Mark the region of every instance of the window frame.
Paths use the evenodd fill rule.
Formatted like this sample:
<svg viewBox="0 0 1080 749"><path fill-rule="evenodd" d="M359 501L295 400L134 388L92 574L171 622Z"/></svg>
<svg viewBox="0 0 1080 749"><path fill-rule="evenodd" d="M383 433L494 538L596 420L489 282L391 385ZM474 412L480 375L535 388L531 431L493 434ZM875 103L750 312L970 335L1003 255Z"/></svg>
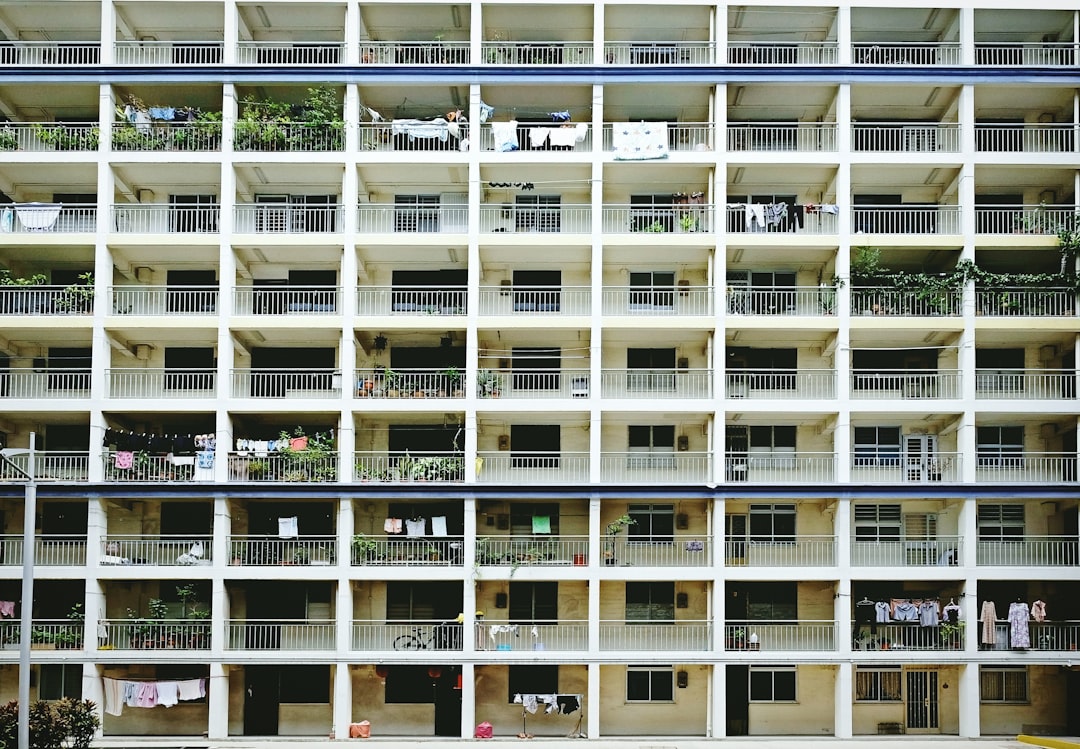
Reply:
<svg viewBox="0 0 1080 749"><path fill-rule="evenodd" d="M625 702L630 703L674 703L675 687L675 670L673 665L627 664L626 669L625 690ZM667 689L670 696L654 696L657 687L662 685L666 681L668 685ZM647 696L636 696L632 693L644 685L648 691ZM639 674L648 674L647 680L643 684L633 683L631 681L640 681Z"/></svg>
<svg viewBox="0 0 1080 749"><path fill-rule="evenodd" d="M783 665L751 665L748 670L748 694L750 703L783 703L790 704L798 702L798 696L797 667L793 665L789 666ZM755 687L760 687L765 681L759 678L755 686L755 674L769 674L768 686L770 694L766 697L762 696L755 696ZM790 674L790 688L791 698L777 698L778 675L785 675L781 687L788 687L788 674Z"/></svg>
<svg viewBox="0 0 1080 749"><path fill-rule="evenodd" d="M983 542L1022 541L1025 535L1026 527L1026 514L1024 504L1011 502L995 502L977 504L977 540Z"/></svg>
<svg viewBox="0 0 1080 749"><path fill-rule="evenodd" d="M627 513L634 522L627 526L627 543L640 545L647 544L657 544L672 545L674 541L675 508L674 504L651 504L628 504Z"/></svg>
<svg viewBox="0 0 1080 749"><path fill-rule="evenodd" d="M979 673L980 695L980 704L1021 705L1031 703L1030 678L1027 666L1017 665L994 664L992 665L980 665ZM1014 690L1018 684L1022 685L1023 697L1013 696L1010 700L1009 693L1009 674L1017 675L1022 674L1023 678L1012 685ZM988 677L996 680L1000 678L997 685L1000 690L1001 698L988 697L985 688L988 684Z"/></svg>
<svg viewBox="0 0 1080 749"><path fill-rule="evenodd" d="M892 665L856 666L854 677L854 700L858 703L891 704L903 702L903 669L900 664ZM886 677L895 677L895 685L885 685ZM895 686L895 691L888 690L886 686Z"/></svg>
<svg viewBox="0 0 1080 749"><path fill-rule="evenodd" d="M855 426L853 432L853 467L883 467L898 468L902 465L904 441L901 426ZM892 442L892 432L895 432L895 442Z"/></svg>
<svg viewBox="0 0 1080 749"><path fill-rule="evenodd" d="M901 504L885 503L875 503L873 504L855 504L852 514L853 524L853 540L857 543L865 543L900 542L903 538L903 516ZM882 532L889 529L889 533Z"/></svg>
<svg viewBox="0 0 1080 749"><path fill-rule="evenodd" d="M674 581L625 581L624 586L624 616L627 623L671 624L675 623L676 594Z"/></svg>
<svg viewBox="0 0 1080 749"><path fill-rule="evenodd" d="M1016 425L1004 425L1002 426L981 426L976 428L976 464L978 468L990 469L1023 468L1025 447L1024 440L1024 427Z"/></svg>
<svg viewBox="0 0 1080 749"><path fill-rule="evenodd" d="M748 516L748 532L747 537L751 543L784 544L795 544L797 534L797 508L795 503L754 503L749 505ZM763 528L759 527L755 530L755 519L760 524L763 518L768 519L768 532L764 532ZM790 521L790 533L786 527L788 518ZM778 528L778 520L781 520L782 527Z"/></svg>
<svg viewBox="0 0 1080 749"><path fill-rule="evenodd" d="M38 665L38 699L44 701L56 701L66 698L82 700L82 663L44 663ZM46 687L59 686L57 690L50 689L46 695ZM59 679L58 685L55 680Z"/></svg>

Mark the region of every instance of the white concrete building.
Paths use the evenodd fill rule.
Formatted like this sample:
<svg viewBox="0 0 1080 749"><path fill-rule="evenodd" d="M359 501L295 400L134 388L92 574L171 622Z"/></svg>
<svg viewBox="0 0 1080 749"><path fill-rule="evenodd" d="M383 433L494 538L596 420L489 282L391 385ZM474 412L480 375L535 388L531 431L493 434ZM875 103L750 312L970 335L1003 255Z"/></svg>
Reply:
<svg viewBox="0 0 1080 749"><path fill-rule="evenodd" d="M0 0L0 328L0 420L5 458L0 485L0 700L17 695L21 611L31 605L34 696L94 698L102 706L105 736L345 736L365 719L379 736L469 736L486 721L497 735L670 736L1080 733L1080 583L1077 452L1077 196L1080 183L1080 16L1074 3L1046 0L1011 11L994 2L770 2L231 0ZM25 478L33 432L37 491L34 602L20 600ZM144 706L113 704L128 689Z"/></svg>

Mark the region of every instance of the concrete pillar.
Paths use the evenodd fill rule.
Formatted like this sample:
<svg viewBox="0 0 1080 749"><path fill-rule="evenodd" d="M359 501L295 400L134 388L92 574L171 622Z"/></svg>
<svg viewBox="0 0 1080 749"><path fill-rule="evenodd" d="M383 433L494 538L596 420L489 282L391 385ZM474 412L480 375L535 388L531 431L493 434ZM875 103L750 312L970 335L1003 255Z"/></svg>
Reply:
<svg viewBox="0 0 1080 749"><path fill-rule="evenodd" d="M837 666L834 695L834 737L839 738L852 738L852 717L853 689L852 685L853 673L853 666L851 662L841 662Z"/></svg>
<svg viewBox="0 0 1080 749"><path fill-rule="evenodd" d="M99 727L95 733L95 738L101 738L104 732L103 727L105 717L104 710L104 693L102 677L104 670L102 665L87 662L83 664L82 683L82 689L81 693L84 700L92 700L96 706L96 714L100 722Z"/></svg>
<svg viewBox="0 0 1080 749"><path fill-rule="evenodd" d="M958 718L960 738L978 738L980 734L980 698L979 665L975 663L967 663L959 666L958 703L959 714Z"/></svg>
<svg viewBox="0 0 1080 749"><path fill-rule="evenodd" d="M348 663L337 663L334 667L334 677L332 711L332 724L329 737L333 739L349 737L349 727L352 720L352 690L351 671Z"/></svg>
<svg viewBox="0 0 1080 749"><path fill-rule="evenodd" d="M229 665L218 662L210 662L209 667L209 676L207 692L208 698L208 739L222 739L228 737L229 721L228 711L229 699ZM215 619L217 613L215 609Z"/></svg>
<svg viewBox="0 0 1080 749"><path fill-rule="evenodd" d="M589 739L596 739L600 737L600 717L601 713L600 690L600 671L601 667L599 663L594 662L588 664L587 694L585 700L586 723L584 731ZM595 616L590 618L595 620Z"/></svg>
<svg viewBox="0 0 1080 749"><path fill-rule="evenodd" d="M462 663L461 670L462 681L461 700L461 737L466 739L472 738L476 721L475 700L475 665L471 663ZM467 648L471 638L465 637L465 643Z"/></svg>
<svg viewBox="0 0 1080 749"><path fill-rule="evenodd" d="M726 664L722 662L712 664L710 671L710 704L709 708L710 714L710 725L707 738L726 738ZM723 631L718 626L716 630Z"/></svg>

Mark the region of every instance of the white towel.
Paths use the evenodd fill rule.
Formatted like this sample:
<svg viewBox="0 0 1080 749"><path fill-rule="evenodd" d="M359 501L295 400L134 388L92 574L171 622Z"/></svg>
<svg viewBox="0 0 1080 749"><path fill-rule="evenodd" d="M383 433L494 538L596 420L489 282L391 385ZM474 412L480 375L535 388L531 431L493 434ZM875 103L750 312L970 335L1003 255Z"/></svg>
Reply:
<svg viewBox="0 0 1080 749"><path fill-rule="evenodd" d="M283 517L279 518L279 538L298 538L298 518L294 516L292 517Z"/></svg>
<svg viewBox="0 0 1080 749"><path fill-rule="evenodd" d="M446 516L435 516L431 518L432 530L431 536L439 536L443 537L447 536L447 520Z"/></svg>
<svg viewBox="0 0 1080 749"><path fill-rule="evenodd" d="M203 679L189 679L178 682L179 699L185 701L201 699L205 694L202 685Z"/></svg>
<svg viewBox="0 0 1080 749"><path fill-rule="evenodd" d="M405 522L406 528L406 536L413 537L424 536L425 534L426 523L424 519L412 520L407 519Z"/></svg>
<svg viewBox="0 0 1080 749"><path fill-rule="evenodd" d="M124 681L107 677L103 677L104 693L104 700L105 704L104 709L107 714L115 716L121 716L123 712L124 702Z"/></svg>
<svg viewBox="0 0 1080 749"><path fill-rule="evenodd" d="M542 146L547 142L549 133L552 129L545 127L534 127L529 129L529 138L530 146L534 148L538 148Z"/></svg>
<svg viewBox="0 0 1080 749"><path fill-rule="evenodd" d="M517 132L516 133L518 122L513 120L508 122L495 122L491 123L495 151L513 151L518 149Z"/></svg>
<svg viewBox="0 0 1080 749"><path fill-rule="evenodd" d="M563 127L550 129L549 142L552 147L572 147L577 143L583 142L588 132L589 127L588 123L579 123L572 127Z"/></svg>
<svg viewBox="0 0 1080 749"><path fill-rule="evenodd" d="M174 681L159 681L157 684L157 704L167 707L171 707L177 704L179 689L178 682Z"/></svg>

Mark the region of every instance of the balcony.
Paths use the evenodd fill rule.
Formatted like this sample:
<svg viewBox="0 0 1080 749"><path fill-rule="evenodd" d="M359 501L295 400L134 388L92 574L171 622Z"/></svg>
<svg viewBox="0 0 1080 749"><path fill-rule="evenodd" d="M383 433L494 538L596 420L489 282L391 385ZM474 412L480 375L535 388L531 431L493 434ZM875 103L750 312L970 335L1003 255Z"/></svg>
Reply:
<svg viewBox="0 0 1080 749"><path fill-rule="evenodd" d="M592 153L592 142L590 125L584 122L542 123L523 122L515 125L513 133L502 129L507 127L507 123L488 123L480 127L480 150L502 152L549 152L564 153L569 152Z"/></svg>
<svg viewBox="0 0 1080 749"><path fill-rule="evenodd" d="M1080 644L1080 621L1072 620L1053 622L1031 622L1029 628L1029 634L1032 650L1039 651L1076 651ZM1002 635L999 631L998 642L1007 642L1007 635Z"/></svg>
<svg viewBox="0 0 1080 749"><path fill-rule="evenodd" d="M33 285L35 286L0 286L0 315L36 316L41 315L88 315L92 312L91 305L86 303L81 293L66 286Z"/></svg>
<svg viewBox="0 0 1080 749"><path fill-rule="evenodd" d="M301 451L282 453L269 453L264 456L245 451L228 453L228 473L230 481L241 482L331 483L338 481L338 453L320 451Z"/></svg>
<svg viewBox="0 0 1080 749"><path fill-rule="evenodd" d="M612 65L635 65L658 66L691 65L710 65L715 63L715 43L707 41L661 41L651 42L611 41L604 44L605 63Z"/></svg>
<svg viewBox="0 0 1080 749"><path fill-rule="evenodd" d="M109 289L114 314L124 315L147 316L212 315L216 314L219 291L216 287L172 286L114 286Z"/></svg>
<svg viewBox="0 0 1080 749"><path fill-rule="evenodd" d="M477 481L483 483L498 483L520 485L536 484L545 485L589 482L589 454L585 452L538 452L515 451L509 452L479 451L477 461Z"/></svg>
<svg viewBox="0 0 1080 749"><path fill-rule="evenodd" d="M133 234L218 233L220 210L218 205L168 204L125 204L112 206L113 230L118 233Z"/></svg>
<svg viewBox="0 0 1080 749"><path fill-rule="evenodd" d="M1007 124L989 124L975 123L975 135L976 151L981 152L1020 153L1072 153L1075 148L1077 126L1071 123L1055 124L1029 123Z"/></svg>
<svg viewBox="0 0 1080 749"><path fill-rule="evenodd" d="M17 203L4 207L0 213L0 223L4 233L27 234L52 233L92 233L96 231L97 219L97 207L92 205L74 206L66 206L56 203Z"/></svg>
<svg viewBox="0 0 1080 749"><path fill-rule="evenodd" d="M641 620L601 620L599 624L599 650L608 652L612 651L663 652L696 652L712 650L712 639L713 625L710 621L678 620L665 622Z"/></svg>
<svg viewBox="0 0 1080 749"><path fill-rule="evenodd" d="M320 621L292 620L241 620L231 619L226 624L227 650L255 651L335 651L335 624L334 620Z"/></svg>
<svg viewBox="0 0 1080 749"><path fill-rule="evenodd" d="M873 625L855 624L852 629L852 650L861 651L892 650L897 651L956 651L964 649L964 637L966 628L961 625L957 632L942 626L923 626L917 621L902 623L880 623Z"/></svg>
<svg viewBox="0 0 1080 749"><path fill-rule="evenodd" d="M525 285L513 286L512 284L498 287L481 287L479 291L479 312L481 316L504 315L549 315L554 314L588 316L591 312L591 288L587 286L559 286L545 287Z"/></svg>
<svg viewBox="0 0 1080 749"><path fill-rule="evenodd" d="M363 204L358 207L357 232L365 234L455 234L462 235L467 233L468 229L469 212L467 206L459 205L451 206L404 204ZM484 210L482 206L481 210L482 218Z"/></svg>
<svg viewBox="0 0 1080 749"><path fill-rule="evenodd" d="M235 233L272 234L292 234L339 233L343 231L343 208L339 205L270 203L236 204L234 211Z"/></svg>
<svg viewBox="0 0 1080 749"><path fill-rule="evenodd" d="M213 471L200 471L196 473L194 456L153 455L145 452L134 453L119 451L106 451L102 456L104 467L104 480L108 482L139 482L160 483L200 481L213 481Z"/></svg>
<svg viewBox="0 0 1080 749"><path fill-rule="evenodd" d="M437 483L460 483L464 481L464 459L459 455L418 451L414 452L407 451L401 452L374 451L370 452L358 452L354 454L355 480L363 482L398 483L430 482Z"/></svg>
<svg viewBox="0 0 1080 749"><path fill-rule="evenodd" d="M84 399L90 396L90 372L86 370L58 368L44 369L39 370L23 369L13 369L0 372L0 394L8 398L19 399L46 399L52 401L59 399Z"/></svg>
<svg viewBox="0 0 1080 749"><path fill-rule="evenodd" d="M559 233L589 234L592 230L592 211L590 206L570 204L547 205L523 204L507 204L499 205L480 204L480 234L492 233L497 234L507 233L514 234Z"/></svg>
<svg viewBox="0 0 1080 749"><path fill-rule="evenodd" d="M289 315L322 316L335 315L340 313L339 297L342 292L340 288L324 286L299 286L267 287L237 286L233 292L233 314L238 315L273 315L278 316Z"/></svg>
<svg viewBox="0 0 1080 749"><path fill-rule="evenodd" d="M1040 369L1020 370L976 369L976 399L1033 400L1047 400L1076 399L1077 378L1074 373L1061 370L1044 370Z"/></svg>
<svg viewBox="0 0 1080 749"><path fill-rule="evenodd" d="M803 370L729 370L726 374L726 398L731 399L747 399L824 400L836 398L836 374L834 370Z"/></svg>
<svg viewBox="0 0 1080 749"><path fill-rule="evenodd" d="M601 373L601 396L605 398L618 398L636 400L683 399L704 399L713 397L713 386L714 372L710 369L646 370L626 369L604 369Z"/></svg>
<svg viewBox="0 0 1080 749"><path fill-rule="evenodd" d="M851 546L851 565L858 567L887 567L892 568L917 567L954 566L961 562L963 553L963 537L941 535L928 539L877 541L865 541L855 537Z"/></svg>
<svg viewBox="0 0 1080 749"><path fill-rule="evenodd" d="M117 40L114 45L115 65L161 66L184 65L220 65L223 60L224 42L216 41L137 41Z"/></svg>
<svg viewBox="0 0 1080 749"><path fill-rule="evenodd" d="M832 567L837 565L837 542L835 536L800 535L784 539L766 539L762 540L729 538L725 542L725 566L735 567Z"/></svg>
<svg viewBox="0 0 1080 749"><path fill-rule="evenodd" d="M710 123L678 122L668 122L667 127L669 152L702 152L713 151L715 147L714 138L715 126ZM613 135L615 124L606 122L603 126L603 151L612 152L616 151Z"/></svg>
<svg viewBox="0 0 1080 749"><path fill-rule="evenodd" d="M561 368L557 369L538 369L506 368L505 369L483 370L478 374L477 394L481 397L520 399L535 399L588 398L590 394L590 371L586 369Z"/></svg>
<svg viewBox="0 0 1080 749"><path fill-rule="evenodd" d="M373 398L464 398L465 384L463 373L455 367L437 369L413 369L398 371L381 368L355 370L356 393L356 397Z"/></svg>
<svg viewBox="0 0 1080 749"><path fill-rule="evenodd" d="M688 205L674 204L667 206L658 204L649 206L619 205L605 205L602 210L602 233L607 234L643 233L652 235L657 234L681 234L710 233L714 231L715 211L714 206L703 204Z"/></svg>
<svg viewBox="0 0 1080 749"><path fill-rule="evenodd" d="M903 42L891 43L859 42L851 45L852 63L856 65L885 66L953 66L961 64L961 44L946 42Z"/></svg>
<svg viewBox="0 0 1080 749"><path fill-rule="evenodd" d="M416 620L404 623L381 620L354 620L351 624L351 650L364 652L377 651L460 651L463 646L463 626L455 622L444 622L425 620Z"/></svg>
<svg viewBox="0 0 1080 749"><path fill-rule="evenodd" d="M227 540L230 551L230 566L243 566L247 567L264 566L297 565L327 566L336 564L337 552L337 541L334 536L302 535L292 539L282 539L273 536L259 535L230 535Z"/></svg>
<svg viewBox="0 0 1080 749"><path fill-rule="evenodd" d="M733 152L833 152L837 151L836 123L798 122L783 123L767 122L740 122L727 124L727 150Z"/></svg>
<svg viewBox="0 0 1080 749"><path fill-rule="evenodd" d="M797 651L816 652L831 652L837 650L837 622L824 620L774 621L749 620L743 621L728 620L724 626L725 650L746 650L772 653Z"/></svg>
<svg viewBox="0 0 1080 749"><path fill-rule="evenodd" d="M1014 288L976 289L976 306L977 314L989 317L1076 317L1077 295L1075 289L1063 288Z"/></svg>
<svg viewBox="0 0 1080 749"><path fill-rule="evenodd" d="M257 41L240 41L237 45L237 63L241 65L335 65L344 62L345 47L344 43L332 42L291 41L287 42Z"/></svg>
<svg viewBox="0 0 1080 749"><path fill-rule="evenodd" d="M978 454L976 469L976 481L993 483L1075 483L1077 479L1077 453L1027 452L1023 454Z"/></svg>
<svg viewBox="0 0 1080 749"><path fill-rule="evenodd" d="M762 228L757 219L757 211L765 208L764 204L728 204L726 208L726 232L737 234L765 234L836 235L838 231L838 222L839 214L837 207L805 206L801 217L791 214L775 223Z"/></svg>
<svg viewBox="0 0 1080 749"><path fill-rule="evenodd" d="M476 648L480 650L506 652L551 651L574 652L583 652L588 650L588 622L579 620L547 621L537 621L526 623L487 620L476 624Z"/></svg>
<svg viewBox="0 0 1080 749"><path fill-rule="evenodd" d="M234 150L238 152L319 152L340 151L344 150L345 134L345 124L312 124L288 121L269 121L241 120L234 124Z"/></svg>
<svg viewBox="0 0 1080 749"><path fill-rule="evenodd" d="M960 128L958 123L930 123L924 124L902 123L876 123L870 124L853 124L851 135L852 149L859 152L900 153L958 153L960 149Z"/></svg>
<svg viewBox="0 0 1080 749"><path fill-rule="evenodd" d="M708 567L712 565L712 555L713 541L706 535L676 535L666 537L654 536L619 538L621 537L607 537L603 539L603 564L611 566L658 567Z"/></svg>
<svg viewBox="0 0 1080 749"><path fill-rule="evenodd" d="M789 453L766 453L743 455L731 455L725 458L725 481L737 483L752 483L815 484L830 483L836 480L836 458L833 453L815 452L793 452Z"/></svg>
<svg viewBox="0 0 1080 749"><path fill-rule="evenodd" d="M115 650L209 650L211 642L211 626L209 621L176 620L120 619L100 619L99 624L99 649L103 644Z"/></svg>
<svg viewBox="0 0 1080 749"><path fill-rule="evenodd" d="M100 143L100 129L97 125L83 124L67 124L52 122L29 123L23 122L5 122L0 127L0 151L50 152L55 151L78 152L97 151Z"/></svg>
<svg viewBox="0 0 1080 749"><path fill-rule="evenodd" d="M363 286L357 289L357 315L409 315L418 316L441 315L464 315L467 311L467 287L444 287ZM483 287L480 291L481 306L488 295ZM588 314L588 305L582 314Z"/></svg>
<svg viewBox="0 0 1080 749"><path fill-rule="evenodd" d="M342 379L340 369L266 369L262 370L242 369L230 369L231 388L230 393L232 398L285 399L340 399L342 395Z"/></svg>
<svg viewBox="0 0 1080 749"><path fill-rule="evenodd" d="M920 317L943 316L960 316L962 312L962 289L957 288L948 292L908 291L882 287L860 287L851 289L851 315L883 315Z"/></svg>
<svg viewBox="0 0 1080 749"><path fill-rule="evenodd" d="M87 480L89 459L88 454L83 452L53 452L37 451L35 455L35 478L39 481L83 481ZM18 481L25 480L25 475L13 469L16 468L26 472L28 466L28 450L9 448L2 450L5 460L0 463L0 481Z"/></svg>
<svg viewBox="0 0 1080 749"><path fill-rule="evenodd" d="M478 565L516 568L520 566L534 566L543 567L572 565L577 566L585 566L588 560L589 540L588 536L570 536L566 535L539 537L534 535L522 536L500 536L483 536L476 540L476 559Z"/></svg>
<svg viewBox="0 0 1080 749"><path fill-rule="evenodd" d="M80 67L100 65L100 43L96 41L79 41L65 42L43 41L5 41L0 44L0 66L65 66Z"/></svg>
<svg viewBox="0 0 1080 749"><path fill-rule="evenodd" d="M923 370L856 370L851 371L851 398L857 400L862 399L885 400L897 399L914 400L955 399L961 397L961 370L949 369Z"/></svg>
<svg viewBox="0 0 1080 749"><path fill-rule="evenodd" d="M829 65L838 63L838 46L836 41L775 42L757 42L729 41L727 47L727 63L738 65Z"/></svg>
<svg viewBox="0 0 1080 749"><path fill-rule="evenodd" d="M363 40L360 45L360 61L362 65L397 65L470 64L470 41L431 41L423 42Z"/></svg>
<svg viewBox="0 0 1080 749"><path fill-rule="evenodd" d="M855 205L852 209L851 231L856 234L948 235L960 233L961 208L956 205L909 205L885 207L870 207Z"/></svg>
<svg viewBox="0 0 1080 749"><path fill-rule="evenodd" d="M462 537L429 537L421 538L399 537L363 537L363 549L354 544L351 562L352 566L461 566L464 541Z"/></svg>
<svg viewBox="0 0 1080 749"><path fill-rule="evenodd" d="M1075 566L1080 564L1080 542L1075 538L1060 536L1021 536L978 541L976 547L976 565L981 566L1005 566L1009 567L1032 566L1046 567Z"/></svg>
<svg viewBox="0 0 1080 749"><path fill-rule="evenodd" d="M107 397L117 399L128 398L151 399L216 398L216 370L210 369L126 368L111 368L105 370L106 388Z"/></svg>
<svg viewBox="0 0 1080 749"><path fill-rule="evenodd" d="M30 646L32 650L80 650L84 648L84 627L82 622L74 622L70 620L56 620L34 619L31 626L30 637ZM0 644L5 648L17 648L21 640L21 624L19 620L0 622Z"/></svg>
<svg viewBox="0 0 1080 749"><path fill-rule="evenodd" d="M457 121L452 123L440 117L434 120L411 118L396 118L389 121L383 120L360 123L359 128L360 149L364 151L427 152L450 152L461 153L468 150L465 139L469 135L468 125ZM490 129L481 131L490 133Z"/></svg>
<svg viewBox="0 0 1080 749"><path fill-rule="evenodd" d="M38 535L35 540L35 566L84 566L86 562L86 538L73 538L69 536L46 536ZM24 542L22 535L0 535L0 565L7 566L21 565Z"/></svg>
<svg viewBox="0 0 1080 749"><path fill-rule="evenodd" d="M655 484L697 484L712 482L712 454L704 451L689 451L667 452L657 450L657 452L618 452L604 451L601 455L601 481L606 483Z"/></svg>
<svg viewBox="0 0 1080 749"><path fill-rule="evenodd" d="M155 122L151 125L135 125L126 122L113 124L111 145L114 152L149 152L172 151L195 152L215 152L221 150L222 134L222 126L220 122L203 121L205 122Z"/></svg>
<svg viewBox="0 0 1080 749"><path fill-rule="evenodd" d="M1056 237L1059 228L1063 226L1071 226L1080 213L1077 208L1069 206L1054 207L1042 205L997 206L975 205L976 234L1024 234Z"/></svg>
<svg viewBox="0 0 1080 749"><path fill-rule="evenodd" d="M961 453L936 452L928 456L915 454L901 458L899 446L878 448L878 454L863 454L857 445L856 454L851 459L851 481L861 483L887 483L956 482L961 481Z"/></svg>
<svg viewBox="0 0 1080 749"><path fill-rule="evenodd" d="M168 536L133 534L108 534L101 542L99 565L197 566L206 566L212 564L213 560L212 550L213 546L212 537L208 534L202 537L194 536Z"/></svg>
<svg viewBox="0 0 1080 749"><path fill-rule="evenodd" d="M1043 42L1035 43L1013 42L975 42L975 65L1003 68L1008 67L1067 67L1077 65L1077 45L1070 42Z"/></svg>
<svg viewBox="0 0 1080 749"><path fill-rule="evenodd" d="M729 315L785 315L814 317L836 315L836 287L827 285L803 287L789 286L762 287L729 286L727 290L727 310Z"/></svg>
<svg viewBox="0 0 1080 749"><path fill-rule="evenodd" d="M715 288L707 285L692 285L680 282L678 286L605 286L602 290L602 313L607 316L628 317L672 317L713 316Z"/></svg>

